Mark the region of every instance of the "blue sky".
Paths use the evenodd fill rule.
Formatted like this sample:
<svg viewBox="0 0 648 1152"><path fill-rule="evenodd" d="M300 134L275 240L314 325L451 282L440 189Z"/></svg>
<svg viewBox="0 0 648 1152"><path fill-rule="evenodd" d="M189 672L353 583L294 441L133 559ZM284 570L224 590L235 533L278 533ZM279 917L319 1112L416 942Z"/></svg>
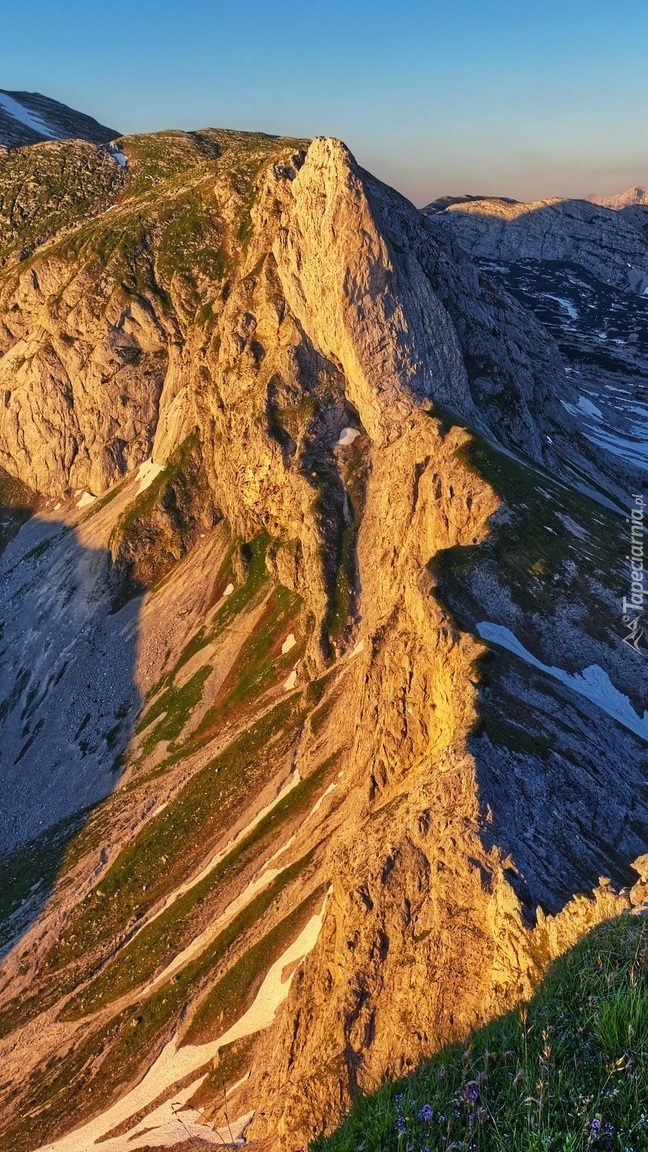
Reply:
<svg viewBox="0 0 648 1152"><path fill-rule="evenodd" d="M648 184L648 3L629 0L616 16L609 0L549 0L531 5L523 0L444 0L340 3L249 0L246 4L137 0L87 4L74 0L34 0L12 5L2 14L0 86L6 89L38 90L79 108L125 133L165 128L233 127L299 136L334 135L345 140L360 162L420 204L444 193L500 193L521 198L619 191L634 183Z"/></svg>

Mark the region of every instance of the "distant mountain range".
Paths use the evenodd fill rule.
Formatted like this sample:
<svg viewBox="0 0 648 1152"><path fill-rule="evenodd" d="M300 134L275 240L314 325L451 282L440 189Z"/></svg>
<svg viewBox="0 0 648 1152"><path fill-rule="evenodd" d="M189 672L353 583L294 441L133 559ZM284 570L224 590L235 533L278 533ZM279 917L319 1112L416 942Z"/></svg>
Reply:
<svg viewBox="0 0 648 1152"><path fill-rule="evenodd" d="M94 144L107 143L120 135L118 131L100 124L97 120L66 105L37 93L0 90L0 147L11 149L48 140L81 139Z"/></svg>
<svg viewBox="0 0 648 1152"><path fill-rule="evenodd" d="M628 207L641 206L648 205L648 188L640 186L636 186L628 189L622 193L603 196L595 194L591 194L588 198L590 202L616 210Z"/></svg>

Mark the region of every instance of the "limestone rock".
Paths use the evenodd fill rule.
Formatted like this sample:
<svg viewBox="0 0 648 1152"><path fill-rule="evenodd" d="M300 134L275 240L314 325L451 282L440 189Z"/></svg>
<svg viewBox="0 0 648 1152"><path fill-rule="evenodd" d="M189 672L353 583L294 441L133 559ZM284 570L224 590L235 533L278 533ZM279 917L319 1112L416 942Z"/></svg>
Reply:
<svg viewBox="0 0 648 1152"><path fill-rule="evenodd" d="M643 900L642 828L648 827L637 679L620 637L600 624L613 601L620 516L591 490L633 483L638 470L603 448L595 459L577 416L579 393L547 327L449 237L460 210L429 219L362 170L338 140L299 142L210 131L123 141L129 160L123 196L59 237L38 243L28 260L8 262L0 281L1 466L45 496L44 509L8 544L0 575L10 609L0 660L4 782L11 818L11 893L22 883L3 978L3 1081L20 1072L2 1120L4 1140L29 1152L80 1126L89 1148L111 1133L127 1147L142 1146L154 1111L191 1099L219 1125L255 1112L246 1134L261 1147L289 1149L336 1123L353 1098L527 996L550 962L591 926ZM601 243L610 213L592 207L574 214L550 204L535 215L527 243L553 252L591 219L598 239L583 258L621 268ZM52 843L51 891L30 888L24 853L44 832ZM612 713L582 693L584 662L604 662L619 707ZM488 651L476 627L485 619L514 634L518 650ZM509 204L494 216L496 243L512 245L503 224L524 216ZM477 208L462 207L471 237L486 228ZM115 595L115 573L130 577L129 595ZM75 1116L66 1113L60 1079L75 1098ZM111 710L111 676L120 688L119 716ZM629 893L626 874L633 859L641 880ZM580 546L592 557L588 574L576 563ZM630 230L623 224L617 251L626 255Z"/></svg>

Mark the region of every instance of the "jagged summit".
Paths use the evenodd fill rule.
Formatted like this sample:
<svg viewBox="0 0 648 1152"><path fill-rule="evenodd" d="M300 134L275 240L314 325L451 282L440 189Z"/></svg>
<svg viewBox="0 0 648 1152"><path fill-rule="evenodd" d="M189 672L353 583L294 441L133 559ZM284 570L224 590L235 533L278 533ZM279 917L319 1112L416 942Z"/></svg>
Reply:
<svg viewBox="0 0 648 1152"><path fill-rule="evenodd" d="M604 195L592 194L587 198L591 202L615 210L619 210L630 207L641 206L648 206L648 187L644 186L636 186L628 189L624 192L616 194Z"/></svg>
<svg viewBox="0 0 648 1152"><path fill-rule="evenodd" d="M622 262L630 227L622 215L584 203L590 218L607 222L607 247L584 246L585 222L553 207L527 214L540 259L515 260L517 222L456 208L427 216L358 166L344 144L208 129L119 138L122 167L102 148L78 140L9 151L0 164L0 288L0 791L0 947L6 951L0 983L0 1152L123 1152L220 1146L243 1137L256 1152L290 1152L339 1120L354 1098L527 995L549 963L591 925L645 899L648 796L645 789L646 707L643 660L621 618L631 494L644 490L648 305ZM559 237L602 275L552 263ZM498 260L479 256L480 233L493 218ZM633 232L637 270L643 265L641 234Z"/></svg>
<svg viewBox="0 0 648 1152"><path fill-rule="evenodd" d="M103 125L92 117L44 95L32 92L0 90L0 148L13 149L49 140L81 139L94 144L105 144L119 136L119 132Z"/></svg>

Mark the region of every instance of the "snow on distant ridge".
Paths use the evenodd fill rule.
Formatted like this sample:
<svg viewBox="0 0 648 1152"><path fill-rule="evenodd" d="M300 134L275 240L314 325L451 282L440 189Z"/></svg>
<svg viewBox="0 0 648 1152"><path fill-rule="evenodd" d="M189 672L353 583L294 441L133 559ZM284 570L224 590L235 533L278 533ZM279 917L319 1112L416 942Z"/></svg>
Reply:
<svg viewBox="0 0 648 1152"><path fill-rule="evenodd" d="M480 622L475 628L482 639L506 649L533 667L560 681L566 686L595 704L623 726L643 739L648 741L648 711L641 716L636 713L628 698L613 685L607 673L596 664L588 666L580 673L569 673L559 667L545 665L530 653L507 627L488 622Z"/></svg>
<svg viewBox="0 0 648 1152"><path fill-rule="evenodd" d="M50 128L40 116L26 108L18 101L4 92L0 92L0 106L7 114L20 123L38 133L52 139L58 138L58 134Z"/></svg>
<svg viewBox="0 0 648 1152"><path fill-rule="evenodd" d="M81 140L98 145L107 145L118 140L121 134L118 130L101 124L92 117L38 92L9 91L0 89L0 147L4 150L10 150L45 141ZM122 163L121 159L116 159L116 163Z"/></svg>

